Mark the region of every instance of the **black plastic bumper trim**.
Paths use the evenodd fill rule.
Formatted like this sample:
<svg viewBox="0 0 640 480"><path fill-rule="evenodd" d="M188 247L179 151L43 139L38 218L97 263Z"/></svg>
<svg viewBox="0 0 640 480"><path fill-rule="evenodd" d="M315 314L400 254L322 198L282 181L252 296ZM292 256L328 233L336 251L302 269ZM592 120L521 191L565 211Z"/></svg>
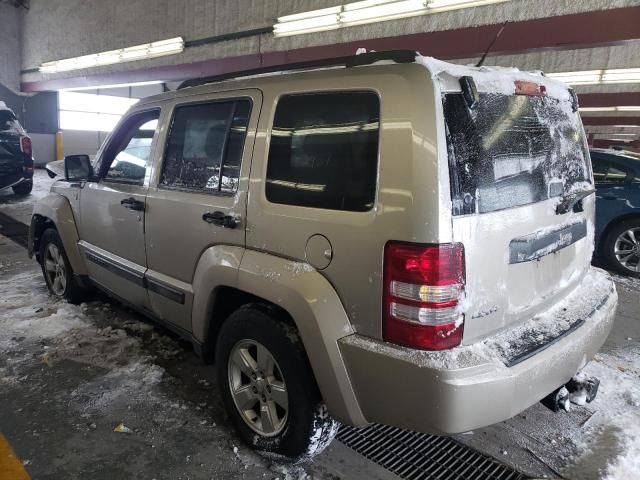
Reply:
<svg viewBox="0 0 640 480"><path fill-rule="evenodd" d="M565 330L558 335L548 340L544 340L544 343L532 343L520 353L511 357L506 358L502 361L508 368L512 367L530 358L553 345L579 328L590 318L604 306L608 301L613 290L609 292L586 318L578 320L572 324Z"/></svg>
<svg viewBox="0 0 640 480"><path fill-rule="evenodd" d="M185 293L180 290L148 277L145 277L148 289L156 293L177 303L181 304L185 304Z"/></svg>
<svg viewBox="0 0 640 480"><path fill-rule="evenodd" d="M117 263L107 257L85 249L85 253L87 260L100 266L123 278L128 280L140 286L145 287L145 279L143 274L134 270Z"/></svg>
<svg viewBox="0 0 640 480"><path fill-rule="evenodd" d="M107 257L92 251L85 250L86 259L110 271L115 274L140 286L154 292L175 302L181 304L185 304L185 292L157 280L149 278L143 274L130 268L120 264Z"/></svg>

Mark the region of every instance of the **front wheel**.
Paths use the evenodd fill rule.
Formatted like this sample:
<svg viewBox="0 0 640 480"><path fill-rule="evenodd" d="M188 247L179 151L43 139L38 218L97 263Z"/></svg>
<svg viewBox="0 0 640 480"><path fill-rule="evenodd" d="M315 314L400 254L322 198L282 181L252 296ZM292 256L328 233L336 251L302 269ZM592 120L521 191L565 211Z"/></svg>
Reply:
<svg viewBox="0 0 640 480"><path fill-rule="evenodd" d="M85 291L77 282L58 233L54 228L48 228L43 233L40 240L39 258L44 278L50 293L54 296L68 301L75 304L81 303L85 296Z"/></svg>
<svg viewBox="0 0 640 480"><path fill-rule="evenodd" d="M243 441L257 451L279 456L284 460L295 462L304 461L322 452L331 442L336 435L339 424L331 418L321 398L297 332L267 308L257 305L249 305L240 308L225 321L218 336L216 351L216 367L219 386L224 403L231 420Z"/></svg>
<svg viewBox="0 0 640 480"><path fill-rule="evenodd" d="M604 255L607 265L620 273L636 277L640 277L640 219L625 220L612 228L607 235L604 244Z"/></svg>

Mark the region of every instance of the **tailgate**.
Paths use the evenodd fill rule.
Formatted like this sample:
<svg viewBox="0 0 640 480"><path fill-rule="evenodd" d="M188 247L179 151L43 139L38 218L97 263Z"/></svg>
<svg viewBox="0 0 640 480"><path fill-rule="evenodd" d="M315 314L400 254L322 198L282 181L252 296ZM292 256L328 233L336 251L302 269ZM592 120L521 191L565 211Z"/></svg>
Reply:
<svg viewBox="0 0 640 480"><path fill-rule="evenodd" d="M466 267L466 284L462 310L465 316L463 343L467 344L523 322L555 306L568 292L576 287L589 268L593 249L594 198L590 159L575 97L565 85L540 76L515 71L489 70L455 67L451 71L437 74L440 79L450 181L452 224L452 240L464 244Z"/></svg>
<svg viewBox="0 0 640 480"><path fill-rule="evenodd" d="M476 339L485 337L510 325L521 323L552 307L578 285L588 270L593 249L593 223L589 215L584 212L563 216L556 215L553 200L510 210L454 218L453 223L454 240L464 244L465 250L467 281L466 291L464 343L470 343ZM593 212L593 195L582 201L585 212Z"/></svg>

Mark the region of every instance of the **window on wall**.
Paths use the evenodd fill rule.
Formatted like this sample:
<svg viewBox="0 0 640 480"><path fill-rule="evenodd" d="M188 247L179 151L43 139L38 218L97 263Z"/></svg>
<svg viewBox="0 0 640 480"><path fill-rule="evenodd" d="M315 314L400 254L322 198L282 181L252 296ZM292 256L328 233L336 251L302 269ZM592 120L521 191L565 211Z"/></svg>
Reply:
<svg viewBox="0 0 640 480"><path fill-rule="evenodd" d="M268 200L274 203L347 211L369 211L373 206L375 197L378 155L380 105L377 95L372 92L333 92L283 96L277 104L271 135L267 171L266 194Z"/></svg>
<svg viewBox="0 0 640 480"><path fill-rule="evenodd" d="M163 187L215 193L232 193L237 190L240 171L240 166L251 106L249 100L239 100L180 106L176 108L166 148L160 183Z"/></svg>
<svg viewBox="0 0 640 480"><path fill-rule="evenodd" d="M76 130L109 132L114 128L122 116L133 104L137 103L139 99L116 96L75 92L60 91L59 96L59 125L62 130Z"/></svg>

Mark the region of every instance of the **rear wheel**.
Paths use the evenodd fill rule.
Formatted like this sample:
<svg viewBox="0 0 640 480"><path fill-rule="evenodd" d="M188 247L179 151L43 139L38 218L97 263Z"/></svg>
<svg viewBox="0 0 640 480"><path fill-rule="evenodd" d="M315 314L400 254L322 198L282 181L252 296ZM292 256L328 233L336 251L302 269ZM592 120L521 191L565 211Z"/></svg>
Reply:
<svg viewBox="0 0 640 480"><path fill-rule="evenodd" d="M623 274L636 277L640 277L640 219L633 219L624 221L613 227L607 235L604 245L604 255L607 265L611 268Z"/></svg>
<svg viewBox="0 0 640 480"><path fill-rule="evenodd" d="M13 186L12 188L13 192L17 195L27 195L31 193L33 186L33 182L31 181L25 181L21 183Z"/></svg>
<svg viewBox="0 0 640 480"><path fill-rule="evenodd" d="M50 293L56 297L63 299L75 304L79 303L84 299L86 292L78 283L69 262L61 240L57 231L52 228L48 228L41 235L39 256L43 275Z"/></svg>
<svg viewBox="0 0 640 480"><path fill-rule="evenodd" d="M240 308L225 321L218 336L216 351L216 370L223 401L232 422L245 443L260 452L281 456L283 460L298 462L312 457L322 452L335 436L339 424L331 418L321 398L297 332L268 309L258 305L249 305Z"/></svg>

